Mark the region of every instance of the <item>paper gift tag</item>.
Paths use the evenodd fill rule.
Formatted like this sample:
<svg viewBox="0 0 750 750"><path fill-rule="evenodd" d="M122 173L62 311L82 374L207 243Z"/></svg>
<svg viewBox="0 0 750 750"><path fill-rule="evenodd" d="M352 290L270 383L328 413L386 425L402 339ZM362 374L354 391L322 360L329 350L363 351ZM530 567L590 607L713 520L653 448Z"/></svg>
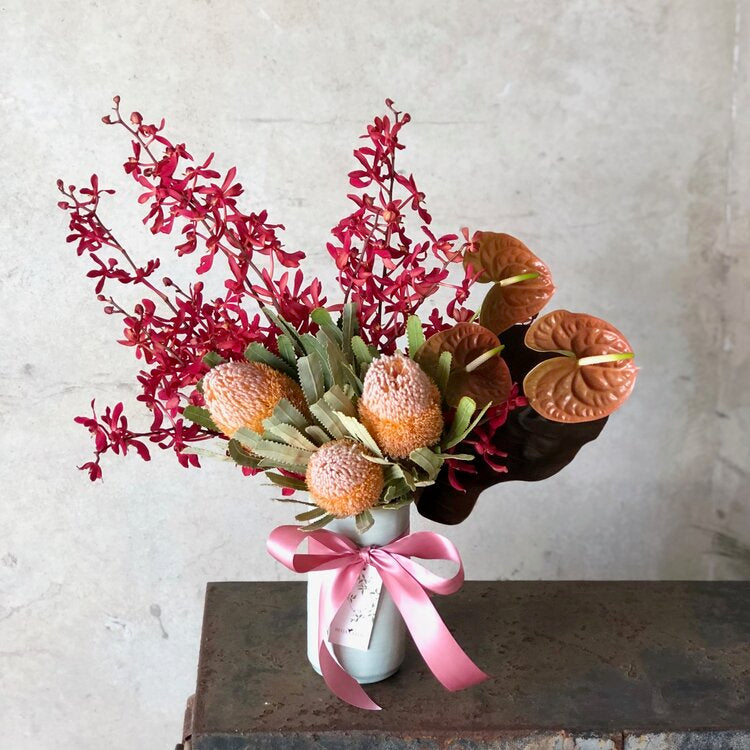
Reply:
<svg viewBox="0 0 750 750"><path fill-rule="evenodd" d="M382 585L382 580L376 569L371 565L367 565L360 574L347 599L342 605L331 625L328 639L330 643L349 647L361 650L368 650L381 593Z"/></svg>

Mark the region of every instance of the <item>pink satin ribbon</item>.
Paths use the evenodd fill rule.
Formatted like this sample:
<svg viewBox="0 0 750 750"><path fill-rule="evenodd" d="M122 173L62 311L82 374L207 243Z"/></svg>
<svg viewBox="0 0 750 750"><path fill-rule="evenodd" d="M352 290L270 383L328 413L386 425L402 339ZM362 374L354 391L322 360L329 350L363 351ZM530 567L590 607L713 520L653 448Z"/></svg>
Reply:
<svg viewBox="0 0 750 750"><path fill-rule="evenodd" d="M328 585L321 587L318 620L319 659L322 675L330 690L347 703L367 710L379 710L380 706L373 702L355 679L345 671L335 658L326 639L331 623L352 589L361 571L369 564L375 567L405 622L417 647L429 668L445 688L454 691L474 685L488 678L469 658L454 639L431 602L428 593L451 594L460 588L464 579L462 561L456 548L446 537L430 532L417 532L400 538L386 546L361 548L345 537L327 530L305 532L293 524L276 527L267 540L267 550L280 564L297 573L331 570L338 571ZM453 561L460 567L452 578L443 578L412 561L410 557ZM315 551L297 555L296 550L305 539L313 540Z"/></svg>

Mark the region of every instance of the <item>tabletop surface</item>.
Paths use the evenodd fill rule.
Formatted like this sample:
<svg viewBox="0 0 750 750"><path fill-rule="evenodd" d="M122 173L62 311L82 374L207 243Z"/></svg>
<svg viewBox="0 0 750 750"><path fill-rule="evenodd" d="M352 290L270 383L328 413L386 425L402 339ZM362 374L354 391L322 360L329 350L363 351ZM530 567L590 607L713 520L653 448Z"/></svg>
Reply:
<svg viewBox="0 0 750 750"><path fill-rule="evenodd" d="M618 737L625 732L720 732L722 737L750 737L750 582L467 582L457 594L432 599L464 650L493 679L467 690L450 694L435 680L410 642L404 665L394 677L366 689L383 710L374 713L349 707L332 695L306 660L306 583L245 583L208 584L193 717L193 746L196 750L256 747L372 747L372 736L393 737L390 747L434 747L415 743L414 737L435 738L435 747L454 747L450 738L468 738L456 747L480 747L493 738L561 732L612 739L611 748L623 747ZM714 746L750 747L750 743Z"/></svg>

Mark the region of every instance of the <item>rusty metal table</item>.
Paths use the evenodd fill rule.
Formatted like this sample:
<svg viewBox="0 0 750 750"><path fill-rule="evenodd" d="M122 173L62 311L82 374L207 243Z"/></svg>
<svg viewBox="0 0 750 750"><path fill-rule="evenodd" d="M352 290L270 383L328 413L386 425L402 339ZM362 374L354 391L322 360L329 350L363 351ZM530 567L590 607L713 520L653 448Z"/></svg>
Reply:
<svg viewBox="0 0 750 750"><path fill-rule="evenodd" d="M305 583L289 583L214 583L208 585L196 691L186 726L192 750L321 749L410 748L464 750L600 750L750 750L750 582L467 582L458 594L434 599L439 611L466 651L494 679L468 690L450 694L436 682L412 646L399 674L367 690L384 711L364 712L338 701L309 666L305 653Z"/></svg>

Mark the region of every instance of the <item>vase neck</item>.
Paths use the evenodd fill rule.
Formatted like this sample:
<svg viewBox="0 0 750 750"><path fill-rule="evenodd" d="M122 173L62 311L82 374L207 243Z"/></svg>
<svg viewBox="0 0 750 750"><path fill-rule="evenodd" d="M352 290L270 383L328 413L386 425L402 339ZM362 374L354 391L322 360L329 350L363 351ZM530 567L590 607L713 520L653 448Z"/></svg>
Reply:
<svg viewBox="0 0 750 750"><path fill-rule="evenodd" d="M410 512L411 503L395 510L375 508L371 509L374 521L373 525L365 533L361 533L357 530L354 516L341 519L336 519L328 524L326 528L331 531L346 537L359 546L382 546L391 542L409 532L410 524Z"/></svg>

